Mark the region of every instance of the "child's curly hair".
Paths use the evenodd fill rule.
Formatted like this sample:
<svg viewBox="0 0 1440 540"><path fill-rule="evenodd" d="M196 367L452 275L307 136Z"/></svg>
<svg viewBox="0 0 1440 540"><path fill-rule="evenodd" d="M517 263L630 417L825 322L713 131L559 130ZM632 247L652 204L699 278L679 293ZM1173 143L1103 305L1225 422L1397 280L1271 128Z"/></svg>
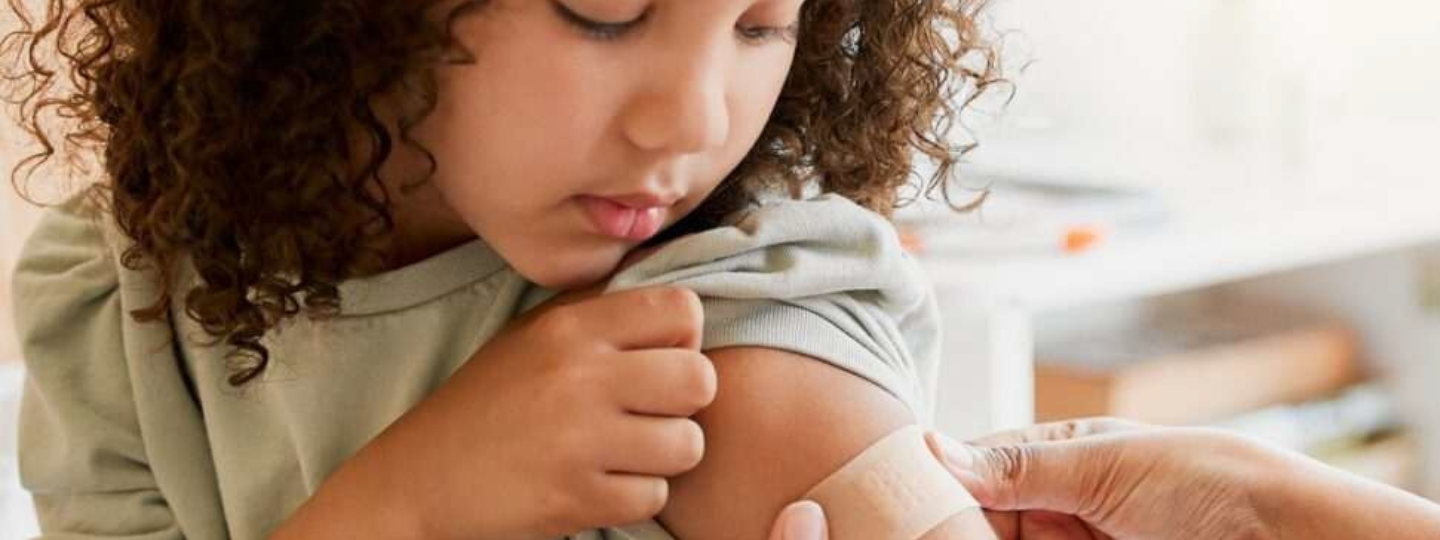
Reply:
<svg viewBox="0 0 1440 540"><path fill-rule="evenodd" d="M487 0L461 1L440 25L426 15L442 1L378 2L363 0L47 0L44 17L26 12L20 0L7 0L21 27L0 41L0 52L11 64L4 81L5 96L41 149L11 171L16 189L58 151L42 124L42 115L65 120L65 149L101 158L105 175L90 189L133 243L121 257L126 268L156 270L164 295L153 305L130 313L139 321L163 320L172 294L183 294L187 314L216 339L233 347L230 384L243 385L262 373L270 357L260 338L283 319L297 315L328 316L339 312L339 284L378 254L375 241L394 229L388 195L377 174L396 144L375 105L383 96L402 95L397 143L422 149L406 135L436 104L435 65L471 60L450 32L458 17L482 8ZM809 0L802 10L795 63L767 127L746 159L677 231L701 229L748 203L759 190L778 187L796 193L811 181L887 216L898 203L898 191L912 181L916 153L936 164L934 175L915 184L926 195L945 190L952 168L972 144L957 144L948 137L962 110L999 79L995 52L977 21L985 0ZM188 291L175 291L175 263L188 259L202 282Z"/></svg>

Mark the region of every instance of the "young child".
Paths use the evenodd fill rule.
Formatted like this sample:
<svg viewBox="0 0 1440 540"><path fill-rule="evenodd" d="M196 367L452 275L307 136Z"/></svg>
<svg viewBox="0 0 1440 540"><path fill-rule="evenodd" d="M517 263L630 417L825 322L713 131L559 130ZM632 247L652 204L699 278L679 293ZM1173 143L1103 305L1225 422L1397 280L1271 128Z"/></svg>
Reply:
<svg viewBox="0 0 1440 540"><path fill-rule="evenodd" d="M26 247L15 278L17 321L29 373L20 432L22 481L33 494L45 538L246 539L277 538L759 538L779 511L872 442L901 425L928 422L940 338L932 292L886 221L919 156L939 165L923 189L938 187L961 152L946 138L961 103L993 82L992 59L975 26L979 4L926 0L544 0L436 1L50 0L4 41L9 96L44 151L23 163L18 182L61 150L97 153L101 179L48 211ZM984 518L967 512L926 536L953 539Z"/></svg>

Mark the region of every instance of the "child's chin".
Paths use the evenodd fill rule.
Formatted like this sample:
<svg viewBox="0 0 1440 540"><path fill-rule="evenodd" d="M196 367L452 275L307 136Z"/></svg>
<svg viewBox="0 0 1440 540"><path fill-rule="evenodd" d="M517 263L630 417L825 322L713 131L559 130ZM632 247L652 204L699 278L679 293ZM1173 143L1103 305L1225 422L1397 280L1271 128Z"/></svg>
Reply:
<svg viewBox="0 0 1440 540"><path fill-rule="evenodd" d="M606 281L615 273L619 261L613 258L588 257L586 261L575 261L571 263L562 263L541 261L535 268L516 268L527 280L547 289L564 291L588 288Z"/></svg>

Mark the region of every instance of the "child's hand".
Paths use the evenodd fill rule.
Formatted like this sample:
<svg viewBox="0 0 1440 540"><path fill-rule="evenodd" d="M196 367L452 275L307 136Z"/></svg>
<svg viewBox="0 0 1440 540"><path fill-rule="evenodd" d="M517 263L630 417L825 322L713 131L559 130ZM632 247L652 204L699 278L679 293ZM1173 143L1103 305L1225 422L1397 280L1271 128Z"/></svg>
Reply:
<svg viewBox="0 0 1440 540"><path fill-rule="evenodd" d="M699 350L703 315L697 295L681 288L649 288L603 296L571 295L542 306L518 320L486 344L443 387L402 418L378 440L393 467L404 476L396 481L404 492L397 495L427 531L427 539L550 538L588 528L625 524L648 519L659 513L668 498L668 478L697 466L705 446L699 425L687 418L712 402L716 388L715 368Z"/></svg>

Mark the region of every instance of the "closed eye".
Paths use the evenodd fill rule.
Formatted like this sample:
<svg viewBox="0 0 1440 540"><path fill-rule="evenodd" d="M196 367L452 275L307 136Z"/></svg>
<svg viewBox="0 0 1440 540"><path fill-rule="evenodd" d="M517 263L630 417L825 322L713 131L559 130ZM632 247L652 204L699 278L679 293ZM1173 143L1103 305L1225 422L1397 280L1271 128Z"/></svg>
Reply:
<svg viewBox="0 0 1440 540"><path fill-rule="evenodd" d="M580 14L558 0L551 0L551 5L559 17L576 28L589 37L601 40L613 40L623 36L627 32L642 23L650 14L649 8L639 16L629 21L598 21Z"/></svg>
<svg viewBox="0 0 1440 540"><path fill-rule="evenodd" d="M608 21L596 20L581 14L559 0L550 0L551 6L561 19L578 30L587 37L602 41L612 41L621 38L647 20L650 14L650 7L633 19L625 21ZM792 43L797 40L799 32L799 22L786 26L736 25L735 32L739 40L751 45L762 45L773 42L783 41Z"/></svg>
<svg viewBox="0 0 1440 540"><path fill-rule="evenodd" d="M798 38L799 30L799 22L786 26L737 26L736 31L741 39L752 44L761 44L773 41L782 41L793 42Z"/></svg>

